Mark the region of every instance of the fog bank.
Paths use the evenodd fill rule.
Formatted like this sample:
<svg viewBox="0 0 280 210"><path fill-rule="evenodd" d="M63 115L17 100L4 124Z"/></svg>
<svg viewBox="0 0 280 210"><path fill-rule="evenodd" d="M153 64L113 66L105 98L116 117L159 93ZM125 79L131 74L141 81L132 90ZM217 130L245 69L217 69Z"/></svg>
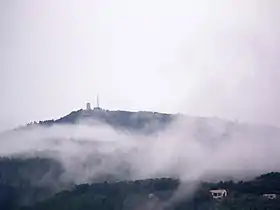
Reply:
<svg viewBox="0 0 280 210"><path fill-rule="evenodd" d="M102 124L91 126L85 124L67 125L57 125L46 127L36 125L6 133L1 135L0 148L0 156L13 157L23 154L30 156L45 156L55 158L63 164L66 178L77 183L89 182L95 178L107 175L111 175L121 179L136 179L153 178L166 176L179 178L183 181L194 180L218 180L251 178L272 171L280 171L280 163L279 144L280 130L275 127L234 123L213 118L203 118L181 117L164 131L151 135L142 135L131 132L124 132Z"/></svg>

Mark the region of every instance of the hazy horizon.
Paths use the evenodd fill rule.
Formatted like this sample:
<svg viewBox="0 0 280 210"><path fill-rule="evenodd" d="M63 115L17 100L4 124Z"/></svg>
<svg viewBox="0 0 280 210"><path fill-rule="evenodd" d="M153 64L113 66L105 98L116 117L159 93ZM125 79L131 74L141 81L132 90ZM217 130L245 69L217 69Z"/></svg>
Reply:
<svg viewBox="0 0 280 210"><path fill-rule="evenodd" d="M85 0L81 1L69 0L46 0L38 1L34 0L18 1L0 0L0 85L1 108L0 113L0 130L11 128L33 121L59 118L74 110L84 108L87 101L95 104L95 96L99 93L101 106L107 109L136 110L147 110L170 113L180 113L203 116L214 116L227 119L276 125L280 125L280 113L277 109L280 105L279 83L280 79L279 62L280 48L279 1L271 0L264 1L260 0L203 0L197 1L185 0L148 0L137 1L117 0Z"/></svg>

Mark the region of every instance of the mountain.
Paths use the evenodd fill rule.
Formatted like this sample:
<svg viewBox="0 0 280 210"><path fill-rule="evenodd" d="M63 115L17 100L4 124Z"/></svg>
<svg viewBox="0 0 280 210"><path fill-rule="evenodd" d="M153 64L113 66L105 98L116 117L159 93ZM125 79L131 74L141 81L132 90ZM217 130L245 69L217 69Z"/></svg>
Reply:
<svg viewBox="0 0 280 210"><path fill-rule="evenodd" d="M80 210L87 209L121 209L125 210L172 209L243 209L277 209L280 200L268 202L259 195L266 193L280 193L278 173L264 175L253 181L239 182L204 183L202 187L194 197L185 199L171 208L161 205L172 198L178 187L178 181L169 178L159 179L144 179L159 177L178 177L181 172L185 175L192 174L192 170L205 173L209 177L213 176L219 181L218 175L228 180L243 171L257 175L271 171L279 171L279 150L280 128L271 126L257 125L228 121L216 118L208 118L150 112L144 112L112 111L96 108L92 110L78 110L58 119L35 122L0 135L0 192L0 209L10 210L19 209L45 210L66 209ZM209 195L209 188L226 188L230 190L230 196L222 202L215 202ZM148 172L141 181L134 181L140 172ZM163 169L153 165L155 159ZM98 130L105 125L106 129Z"/></svg>
<svg viewBox="0 0 280 210"><path fill-rule="evenodd" d="M81 109L76 111L73 111L67 115L55 120L49 120L30 123L29 126L32 125L37 124L45 126L59 125L83 123L95 125L93 124L100 123L109 125L115 128L130 130L136 132L142 132L151 133L155 131L164 129L168 125L175 120L179 116L175 115L153 112L141 111L137 112L123 111L117 110L119 111L114 111L106 110L99 108L95 108L91 110L85 110Z"/></svg>
<svg viewBox="0 0 280 210"><path fill-rule="evenodd" d="M48 120L30 123L25 126L18 128L20 129L37 125L49 127L49 126L60 125L69 125L84 124L92 126L100 124L107 125L119 130L145 134L152 134L156 132L160 132L165 130L174 124L182 131L191 132L193 136L200 141L219 141L233 138L252 138L274 140L280 138L280 128L275 126L267 125L245 123L241 123L234 121L225 120L214 117L198 117L179 114L170 114L154 112L142 111L135 112L118 110L116 111L112 111L99 108L95 108L91 110L86 110L82 109L75 111L73 111L67 115L57 119Z"/></svg>
<svg viewBox="0 0 280 210"><path fill-rule="evenodd" d="M226 178L244 178L242 171L246 170L246 176L250 177L272 171L280 171L279 151L280 128L272 126L233 122L217 118L195 117L184 115L176 115L152 112L144 112L112 111L96 108L92 110L78 110L56 120L50 120L33 123L13 131L0 136L0 154L8 155L13 154L23 155L36 153L40 157L54 158L62 162L65 167L70 170L71 177L75 177L75 181L79 183L86 181L101 181L103 176L111 180L119 180L135 178L141 166L146 168L140 174L144 177L161 175L168 176L179 176L187 167L194 168L200 172L205 171L213 177ZM192 166L192 161L197 162L196 166ZM150 161L151 157L157 162ZM161 163L161 159L167 160ZM173 159L178 160L175 164ZM205 163L212 165L208 167Z"/></svg>
<svg viewBox="0 0 280 210"><path fill-rule="evenodd" d="M70 190L63 191L48 199L38 203L31 207L23 208L30 210L54 210L58 209L81 210L93 209L104 210L180 210L188 209L189 210L227 210L240 209L249 210L253 209L258 210L279 210L280 202L279 196L280 190L280 173L271 173L260 176L253 180L244 182L236 182L202 183L196 184L197 190L187 193L191 188L193 183L183 183L178 180L168 178L154 179L108 183L85 184L77 186ZM229 195L220 199L214 199L209 192L213 189L225 189ZM270 200L262 196L266 193L276 194L276 199Z"/></svg>

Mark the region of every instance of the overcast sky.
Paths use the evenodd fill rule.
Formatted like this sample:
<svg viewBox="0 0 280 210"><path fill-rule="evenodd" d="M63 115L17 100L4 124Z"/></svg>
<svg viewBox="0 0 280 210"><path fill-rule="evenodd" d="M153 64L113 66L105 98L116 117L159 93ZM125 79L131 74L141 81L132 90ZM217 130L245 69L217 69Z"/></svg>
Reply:
<svg viewBox="0 0 280 210"><path fill-rule="evenodd" d="M99 94L101 106L107 109L140 110L151 110L155 111L219 117L280 125L280 73L279 69L280 57L280 0L274 0L75 0L0 0L0 123L1 129L11 128L28 122L61 117L73 110L83 108L88 100L94 104L97 93Z"/></svg>

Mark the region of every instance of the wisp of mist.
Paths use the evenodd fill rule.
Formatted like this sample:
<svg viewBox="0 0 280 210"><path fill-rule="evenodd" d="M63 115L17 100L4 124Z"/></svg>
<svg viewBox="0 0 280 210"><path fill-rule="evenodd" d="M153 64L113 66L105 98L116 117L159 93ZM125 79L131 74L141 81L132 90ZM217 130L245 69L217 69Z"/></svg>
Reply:
<svg viewBox="0 0 280 210"><path fill-rule="evenodd" d="M118 0L118 4L108 1L94 1L97 9L103 9L110 5L116 7L109 19L105 14L96 14L96 21L100 20L111 22L112 46L90 42L91 46L97 44L94 61L97 68L105 69L103 61L107 59L100 59L101 52L107 52L105 47L112 49L113 58L108 63L113 66L112 69L123 77L131 74L130 70L135 68L139 75L132 74L131 80L111 81L118 84L124 92L128 89L126 82L141 84L136 90L144 88L149 98L157 98L156 94L148 95L153 88L158 88L164 95L186 95L185 111L192 114L207 115L216 113L227 118L240 118L250 121L268 123L279 125L279 108L280 104L279 87L279 49L279 0L214 0L186 1L178 0L172 1L146 0L140 1L131 8L130 1ZM139 179L169 176L178 178L183 181L219 180L232 179L247 179L272 171L280 171L280 128L269 126L225 121L215 118L199 118L183 116L179 118L163 131L150 135L143 135L120 131L102 123L94 126L84 124L44 126L35 125L25 129L20 129L2 134L0 144L0 156L11 157L21 155L51 156L61 162L65 170L65 176L78 184L87 182L103 174L111 174L127 179ZM72 68L67 56L60 61L67 70ZM175 78L176 82L171 83L175 87L170 93L168 83ZM162 83L155 83L159 75L165 78ZM75 30L79 34L89 35L86 30ZM65 51L61 46L57 53L64 55ZM107 87L112 82L105 76ZM76 76L72 76L74 82L68 82L74 87ZM53 18L48 24L52 27L55 22ZM82 13L79 8L73 7L77 13ZM91 64L91 59L81 65ZM125 4L132 10L125 11ZM87 49L88 43L84 41L83 46ZM66 28L65 35L72 34ZM133 92L133 97L137 98L137 91ZM46 48L50 51L45 54L52 54L51 48ZM96 37L103 37L101 31ZM99 25L94 32L98 33ZM58 39L57 44L64 39ZM86 36L85 41L91 40ZM107 44L108 39L102 41ZM146 14L146 19L141 20ZM155 69L160 69L160 74Z"/></svg>
<svg viewBox="0 0 280 210"><path fill-rule="evenodd" d="M133 132L126 132L118 131L107 125L99 124L92 126L84 124L66 125L58 125L47 127L35 125L29 128L12 131L1 136L0 147L0 155L11 157L23 154L28 155L47 156L58 159L63 165L67 176L77 183L87 182L96 176L104 174L118 175L123 173L122 179L138 179L162 177L172 177L179 178L184 181L239 179L250 178L268 172L280 170L279 146L280 129L273 127L234 123L213 118L178 117L180 118L172 123L166 130L150 135L133 134ZM128 170L130 174L125 174L122 170Z"/></svg>

